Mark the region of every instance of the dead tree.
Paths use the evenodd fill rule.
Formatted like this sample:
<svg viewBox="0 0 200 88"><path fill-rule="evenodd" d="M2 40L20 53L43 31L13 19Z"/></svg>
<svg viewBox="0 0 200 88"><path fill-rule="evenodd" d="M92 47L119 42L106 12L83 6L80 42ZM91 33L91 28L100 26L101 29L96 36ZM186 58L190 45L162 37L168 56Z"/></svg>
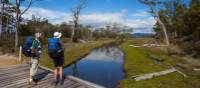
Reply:
<svg viewBox="0 0 200 88"><path fill-rule="evenodd" d="M149 6L150 10L150 11L152 14L154 18L158 23L161 27L164 33L165 38L165 42L168 49L169 49L170 44L169 37L167 31L167 29L165 25L160 18L159 13L160 12L156 9L158 8L157 5L161 2L154 0L141 0L139 1L143 3L148 6Z"/></svg>
<svg viewBox="0 0 200 88"><path fill-rule="evenodd" d="M16 19L15 26L16 24L15 31L15 50L16 52L19 40L18 32L20 27L20 20L23 14L27 11L28 11L32 4L36 1L39 1L37 0L29 0L28 6L22 11L21 8L21 3L25 0L15 0L16 8L16 16L15 21Z"/></svg>
<svg viewBox="0 0 200 88"><path fill-rule="evenodd" d="M73 19L74 26L72 30L71 37L71 41L77 42L76 41L78 40L77 36L75 36L77 33L79 26L80 15L83 8L84 9L86 6L86 0L80 0L77 6L76 6L72 9Z"/></svg>

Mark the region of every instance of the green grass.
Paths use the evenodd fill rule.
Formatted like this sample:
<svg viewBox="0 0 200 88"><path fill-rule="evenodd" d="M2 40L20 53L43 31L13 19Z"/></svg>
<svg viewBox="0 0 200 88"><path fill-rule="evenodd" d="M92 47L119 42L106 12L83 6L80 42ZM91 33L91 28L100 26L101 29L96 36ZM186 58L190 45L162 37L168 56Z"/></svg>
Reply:
<svg viewBox="0 0 200 88"><path fill-rule="evenodd" d="M125 59L124 57L125 62L124 65L124 69L126 73L126 77L125 79L121 81L119 86L122 88L200 88L200 84L198 82L200 81L200 77L199 72L193 73L195 72L190 71L186 73L189 77L188 78L184 78L183 76L178 73L173 73L163 76L157 77L152 79L140 81L137 82L130 78L133 76L148 73L160 71L165 70L174 66L179 62L181 61L181 57L177 56L176 57L170 56L169 56L161 50L153 48L137 48L131 47L128 45L137 44L142 44L144 43L144 39L138 39L140 40L134 39L136 40L129 41L122 44L122 48L125 54ZM147 57L148 53L149 53L165 60L164 62L160 63L157 62Z"/></svg>
<svg viewBox="0 0 200 88"><path fill-rule="evenodd" d="M108 43L114 42L114 40L97 40L99 41L94 41L83 44L84 43L66 43L65 46L65 59L64 66L66 66L70 64L78 59L79 59L90 52L94 49ZM44 48L43 53L40 59L40 64L44 66L52 69L54 65L53 66L53 62L51 58L50 59L47 51L47 47L45 47L45 50Z"/></svg>

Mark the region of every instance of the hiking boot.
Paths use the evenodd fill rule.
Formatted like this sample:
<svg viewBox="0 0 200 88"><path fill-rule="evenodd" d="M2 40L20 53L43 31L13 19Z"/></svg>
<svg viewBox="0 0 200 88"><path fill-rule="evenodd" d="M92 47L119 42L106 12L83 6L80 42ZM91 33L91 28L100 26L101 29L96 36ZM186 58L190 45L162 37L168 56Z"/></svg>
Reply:
<svg viewBox="0 0 200 88"><path fill-rule="evenodd" d="M57 80L53 80L51 84L54 86L58 86L56 85L60 82Z"/></svg>
<svg viewBox="0 0 200 88"><path fill-rule="evenodd" d="M60 81L60 85L63 85L64 81L64 79L61 79Z"/></svg>
<svg viewBox="0 0 200 88"><path fill-rule="evenodd" d="M37 83L33 81L29 81L29 85L37 85Z"/></svg>

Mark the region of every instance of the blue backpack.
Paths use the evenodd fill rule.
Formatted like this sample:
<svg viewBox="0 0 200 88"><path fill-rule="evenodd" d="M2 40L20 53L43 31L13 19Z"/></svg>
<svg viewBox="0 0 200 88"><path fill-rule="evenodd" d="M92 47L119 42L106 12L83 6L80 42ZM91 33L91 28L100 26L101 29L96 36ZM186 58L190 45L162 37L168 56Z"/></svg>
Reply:
<svg viewBox="0 0 200 88"><path fill-rule="evenodd" d="M34 37L30 36L26 38L25 42L22 47L22 53L27 57L31 57L32 55L31 47L34 39L32 38Z"/></svg>
<svg viewBox="0 0 200 88"><path fill-rule="evenodd" d="M48 52L51 53L57 54L60 49L61 49L60 40L56 38L49 38L48 41Z"/></svg>

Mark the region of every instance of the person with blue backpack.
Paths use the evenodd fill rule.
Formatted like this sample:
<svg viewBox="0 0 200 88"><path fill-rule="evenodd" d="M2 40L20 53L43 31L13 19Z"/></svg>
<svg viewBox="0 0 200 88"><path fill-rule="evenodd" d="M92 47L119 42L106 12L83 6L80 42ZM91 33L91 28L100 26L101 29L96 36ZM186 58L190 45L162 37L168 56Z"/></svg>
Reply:
<svg viewBox="0 0 200 88"><path fill-rule="evenodd" d="M30 75L29 84L35 84L33 85L37 84L34 82L34 77L36 74L38 67L38 66L40 55L42 52L41 43L39 39L41 37L41 33L35 33L35 38L34 38L31 36L27 37L27 38L22 48L22 51L24 55L31 58L30 63L31 66L30 71Z"/></svg>
<svg viewBox="0 0 200 88"><path fill-rule="evenodd" d="M51 59L52 57L54 64L54 80L52 84L56 86L60 81L61 86L62 85L64 81L63 76L63 72L64 56L64 49L63 44L60 40L60 39L62 35L61 33L57 32L56 33L55 31L54 36L53 38L49 38L48 41L48 52ZM58 70L59 72L59 81L58 78Z"/></svg>

